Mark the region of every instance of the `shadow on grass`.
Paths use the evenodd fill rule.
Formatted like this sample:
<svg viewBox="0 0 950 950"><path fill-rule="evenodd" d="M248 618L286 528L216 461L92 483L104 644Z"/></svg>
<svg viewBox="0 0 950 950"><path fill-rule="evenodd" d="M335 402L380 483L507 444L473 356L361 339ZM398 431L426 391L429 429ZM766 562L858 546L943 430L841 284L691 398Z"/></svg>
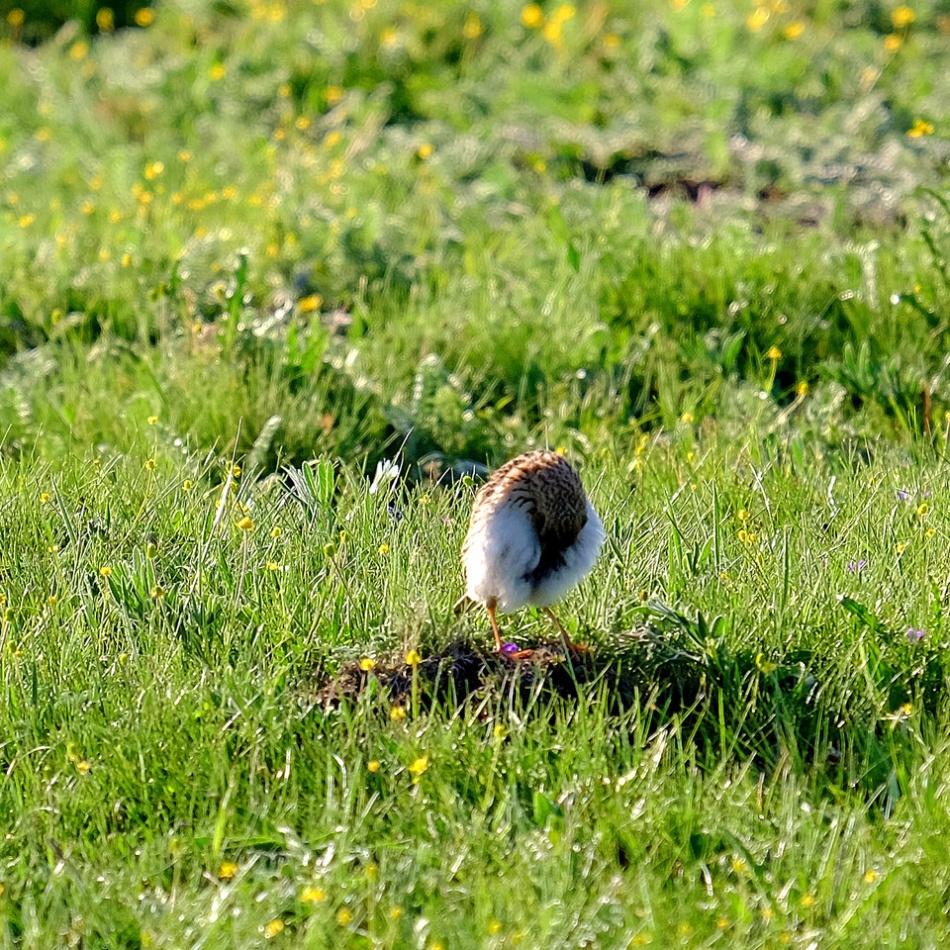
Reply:
<svg viewBox="0 0 950 950"><path fill-rule="evenodd" d="M772 662L761 653L730 649L724 619L693 618L656 603L644 612L647 622L579 657L568 657L560 646L540 646L516 662L461 638L410 667L402 654L378 658L370 671L362 669L359 660L346 663L336 675L319 683L314 705L326 712L376 697L393 707L450 712L462 706L489 711L500 701L514 702L538 718L560 717L578 706L596 704L604 716L644 738L673 728L691 761L702 767L715 767L726 761L747 762L772 775L788 770L822 776L823 784L840 791L855 790L888 813L903 793L903 780L920 746L920 727L946 694L940 661L928 675L916 670L913 684L890 667L880 685L864 694L838 683L828 659L806 651L790 652ZM945 689L932 689L938 678Z"/></svg>

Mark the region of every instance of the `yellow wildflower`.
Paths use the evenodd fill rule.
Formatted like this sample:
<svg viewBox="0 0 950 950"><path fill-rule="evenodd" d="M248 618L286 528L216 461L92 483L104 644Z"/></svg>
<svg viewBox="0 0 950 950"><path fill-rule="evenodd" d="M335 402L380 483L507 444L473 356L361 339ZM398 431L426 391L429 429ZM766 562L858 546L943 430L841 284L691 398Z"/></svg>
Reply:
<svg viewBox="0 0 950 950"><path fill-rule="evenodd" d="M903 29L913 23L916 18L915 12L909 7L905 5L901 5L894 9L891 14L891 21L895 29Z"/></svg>
<svg viewBox="0 0 950 950"><path fill-rule="evenodd" d="M917 138L930 135L934 132L934 126L930 123L922 119L917 118L912 127L907 133L908 137Z"/></svg>
<svg viewBox="0 0 950 950"><path fill-rule="evenodd" d="M368 672L374 669L376 665L376 661L370 657L363 657L359 662L359 667L364 672Z"/></svg>
<svg viewBox="0 0 950 950"><path fill-rule="evenodd" d="M154 10L149 7L143 7L136 11L133 18L135 23L140 27L146 27L150 25L154 22L155 16Z"/></svg>
<svg viewBox="0 0 950 950"><path fill-rule="evenodd" d="M415 666L422 662L422 657L418 650L413 649L408 652L405 657L405 662L410 666Z"/></svg>
<svg viewBox="0 0 950 950"><path fill-rule="evenodd" d="M325 891L319 888L312 886L307 886L301 893L300 900L304 903L320 903L326 900L327 895Z"/></svg>
<svg viewBox="0 0 950 950"><path fill-rule="evenodd" d="M239 864L231 861L223 861L220 866L217 873L217 877L222 880L227 881L233 879L240 869Z"/></svg>
<svg viewBox="0 0 950 950"><path fill-rule="evenodd" d="M523 8L521 12L520 19L523 26L530 29L534 29L540 27L544 21L544 15L541 6L537 3L530 3Z"/></svg>
<svg viewBox="0 0 950 950"><path fill-rule="evenodd" d="M408 767L408 771L413 775L416 780L429 768L429 756L421 756L412 762Z"/></svg>

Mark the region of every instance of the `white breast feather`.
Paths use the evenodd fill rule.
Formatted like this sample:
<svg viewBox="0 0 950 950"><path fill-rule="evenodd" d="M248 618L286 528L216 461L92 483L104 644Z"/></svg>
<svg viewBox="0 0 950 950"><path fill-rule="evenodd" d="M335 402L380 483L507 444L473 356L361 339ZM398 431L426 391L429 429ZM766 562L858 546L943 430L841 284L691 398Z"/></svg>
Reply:
<svg viewBox="0 0 950 950"><path fill-rule="evenodd" d="M494 600L500 612L510 612L526 604L532 592L532 586L524 577L538 565L541 552L535 529L524 507L503 503L487 516L476 536L472 538L466 553L465 570L468 597L477 602L485 604Z"/></svg>

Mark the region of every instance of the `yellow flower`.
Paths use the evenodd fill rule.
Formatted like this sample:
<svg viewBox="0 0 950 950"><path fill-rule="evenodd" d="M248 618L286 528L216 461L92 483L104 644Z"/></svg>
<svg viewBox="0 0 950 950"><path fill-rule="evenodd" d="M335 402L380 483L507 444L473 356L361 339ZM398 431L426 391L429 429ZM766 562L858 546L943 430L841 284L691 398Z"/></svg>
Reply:
<svg viewBox="0 0 950 950"><path fill-rule="evenodd" d="M263 932L266 939L272 938L278 935L285 929L285 925L282 919L278 918L274 918L263 928Z"/></svg>
<svg viewBox="0 0 950 950"><path fill-rule="evenodd" d="M694 415L690 412L684 412L680 418L680 422L684 424L691 424L694 420Z"/></svg>
<svg viewBox="0 0 950 950"><path fill-rule="evenodd" d="M749 513L747 509L741 508L737 513L737 518L741 521L746 521L749 517Z"/></svg>
<svg viewBox="0 0 950 950"><path fill-rule="evenodd" d="M417 779L429 768L429 756L421 756L412 762L408 767L408 771Z"/></svg>
<svg viewBox="0 0 950 950"><path fill-rule="evenodd" d="M135 23L140 27L146 27L150 25L154 22L155 16L154 10L149 7L143 7L136 11L133 18Z"/></svg>
<svg viewBox="0 0 950 950"><path fill-rule="evenodd" d="M405 657L405 662L410 666L415 666L422 662L421 654L416 650L413 649L408 652Z"/></svg>
<svg viewBox="0 0 950 950"><path fill-rule="evenodd" d="M242 530L249 531L254 529L254 524L253 520L249 517L245 516L245 517L236 522L236 526Z"/></svg>
<svg viewBox="0 0 950 950"><path fill-rule="evenodd" d="M934 132L934 126L930 123L924 120L917 118L912 127L907 133L908 137L917 138L930 135Z"/></svg>
<svg viewBox="0 0 950 950"><path fill-rule="evenodd" d="M223 64L217 63L211 67L208 74L210 79L213 81L219 81L225 77L227 70Z"/></svg>
<svg viewBox="0 0 950 950"><path fill-rule="evenodd" d="M319 309L323 302L322 297L318 294L312 294L301 298L298 302L298 308L301 313L306 313L313 312Z"/></svg>
<svg viewBox="0 0 950 950"><path fill-rule="evenodd" d="M544 15L542 9L538 3L530 3L523 8L520 15L521 24L530 29L534 29L540 27L544 21Z"/></svg>
<svg viewBox="0 0 950 950"><path fill-rule="evenodd" d="M759 653L756 657L755 663L760 672L766 675L774 672L778 668L776 663L766 660L764 653Z"/></svg>
<svg viewBox="0 0 950 950"><path fill-rule="evenodd" d="M96 23L101 32L111 32L114 28L114 13L109 7L103 7L98 10L96 14Z"/></svg>
<svg viewBox="0 0 950 950"><path fill-rule="evenodd" d="M432 156L435 147L428 143L424 143L418 147L416 155L421 159L425 160Z"/></svg>
<svg viewBox="0 0 950 950"><path fill-rule="evenodd" d="M146 547L145 553L147 558L151 560L155 558L158 553L158 549L157 545L153 542L149 542Z"/></svg>
<svg viewBox="0 0 950 950"><path fill-rule="evenodd" d="M150 471L154 471L157 466L157 461L153 458L148 458L145 463L145 468Z"/></svg>
<svg viewBox="0 0 950 950"><path fill-rule="evenodd" d="M87 55L89 51L89 44L81 40L72 45L69 51L69 54L71 58L78 61L84 59Z"/></svg>
<svg viewBox="0 0 950 950"><path fill-rule="evenodd" d="M147 418L147 424L151 426L157 424L160 418L156 415L152 415Z"/></svg>
<svg viewBox="0 0 950 950"><path fill-rule="evenodd" d="M767 22L770 16L769 11L761 7L757 7L748 17L746 22L749 29L753 32L760 32Z"/></svg>
<svg viewBox="0 0 950 950"><path fill-rule="evenodd" d="M400 721L406 719L407 713L405 706L395 706L391 709L390 718L395 721Z"/></svg>
<svg viewBox="0 0 950 950"><path fill-rule="evenodd" d="M25 19L25 15L23 10L19 8L13 8L7 15L7 20L10 25L16 27L22 26Z"/></svg>
<svg viewBox="0 0 950 950"><path fill-rule="evenodd" d="M891 21L895 29L904 29L916 20L915 12L909 7L905 5L901 5L894 9L891 14Z"/></svg>
<svg viewBox="0 0 950 950"><path fill-rule="evenodd" d="M805 25L800 21L793 21L785 26L782 32L784 37L790 41L795 41L802 35L805 29Z"/></svg>
<svg viewBox="0 0 950 950"><path fill-rule="evenodd" d="M731 866L734 872L738 874L744 873L747 869L747 865L744 859L740 857L734 857L731 862Z"/></svg>
<svg viewBox="0 0 950 950"><path fill-rule="evenodd" d="M158 600L165 596L166 592L164 588L159 585L154 585L150 590L150 598L154 600Z"/></svg>
<svg viewBox="0 0 950 950"><path fill-rule="evenodd" d="M908 545L906 542L901 542L896 545L896 553L901 554L905 551Z"/></svg>
<svg viewBox="0 0 950 950"><path fill-rule="evenodd" d="M42 492L40 495L40 503L44 505L49 503L52 497L49 492Z"/></svg>
<svg viewBox="0 0 950 950"><path fill-rule="evenodd" d="M503 724L497 724L493 730L493 736L498 739L503 738L507 735L508 732L507 727Z"/></svg>
<svg viewBox="0 0 950 950"><path fill-rule="evenodd" d="M795 388L795 391L798 396L804 397L810 394L810 386L808 381L803 380L798 383Z"/></svg>
<svg viewBox="0 0 950 950"><path fill-rule="evenodd" d="M379 546L378 553L382 555L389 553L390 548L388 544L384 544Z"/></svg>
<svg viewBox="0 0 950 950"><path fill-rule="evenodd" d="M273 561L268 561L266 564L266 569L271 572L279 571L280 566L277 562Z"/></svg>
<svg viewBox="0 0 950 950"><path fill-rule="evenodd" d="M863 878L864 882L870 884L876 882L879 876L878 872L874 869L870 869L864 874Z"/></svg>
<svg viewBox="0 0 950 950"><path fill-rule="evenodd" d="M241 466L237 464L233 464L230 469L230 472L233 478L238 478L241 476L242 472Z"/></svg>
<svg viewBox="0 0 950 950"><path fill-rule="evenodd" d="M223 861L219 867L217 875L219 879L227 881L233 879L240 869L239 864L231 861Z"/></svg>
<svg viewBox="0 0 950 950"><path fill-rule="evenodd" d="M144 169L144 177L148 180L153 180L161 175L164 171L164 163L156 160L147 163Z"/></svg>
<svg viewBox="0 0 950 950"><path fill-rule="evenodd" d="M916 510L916 515L921 518L925 517L929 511L930 507L928 503L924 502L919 505Z"/></svg>
<svg viewBox="0 0 950 950"><path fill-rule="evenodd" d="M376 665L376 661L370 657L363 657L359 662L359 667L364 672L368 672L374 669Z"/></svg>
<svg viewBox="0 0 950 950"><path fill-rule="evenodd" d="M903 42L902 37L897 34L893 33L887 35L884 39L883 44L886 51L891 52L895 52L900 49Z"/></svg>
<svg viewBox="0 0 950 950"><path fill-rule="evenodd" d="M347 926L352 923L354 916L352 912L347 908L343 907L337 912L336 919L338 926Z"/></svg>
<svg viewBox="0 0 950 950"><path fill-rule="evenodd" d="M182 489L187 492L189 492L194 488L194 483L191 479L186 479L182 484Z"/></svg>
<svg viewBox="0 0 950 950"><path fill-rule="evenodd" d="M110 576L113 572L111 566L102 566L99 570L99 574L104 577Z"/></svg>
<svg viewBox="0 0 950 950"><path fill-rule="evenodd" d="M816 900L813 894L807 893L801 896L800 903L801 907L806 909L812 907L815 903Z"/></svg>
<svg viewBox="0 0 950 950"><path fill-rule="evenodd" d="M368 761L367 768L371 773L376 773L381 769L381 764L379 760L373 760Z"/></svg>
<svg viewBox="0 0 950 950"><path fill-rule="evenodd" d="M467 16L463 28L463 35L466 40L474 40L481 36L484 28L480 19L477 14L470 12Z"/></svg>
<svg viewBox="0 0 950 950"><path fill-rule="evenodd" d="M769 360L773 361L777 361L781 359L783 354L781 350L776 346L772 345L766 354Z"/></svg>
<svg viewBox="0 0 950 950"><path fill-rule="evenodd" d="M344 96L344 90L338 86L329 86L324 92L324 98L327 104L331 105L339 101Z"/></svg>
<svg viewBox="0 0 950 950"><path fill-rule="evenodd" d="M18 219L18 224L21 229L27 229L35 222L36 218L35 214L30 213L22 216Z"/></svg>
<svg viewBox="0 0 950 950"><path fill-rule="evenodd" d="M725 917L719 917L716 922L718 928L722 930L727 929L729 925L729 920Z"/></svg>
<svg viewBox="0 0 950 950"><path fill-rule="evenodd" d="M271 537L276 538L280 537L282 533L282 530L280 526L275 526L271 531Z"/></svg>
<svg viewBox="0 0 950 950"><path fill-rule="evenodd" d="M501 922L495 919L491 919L488 924L488 933L491 935L496 935L500 933L503 926Z"/></svg>
<svg viewBox="0 0 950 950"><path fill-rule="evenodd" d="M320 903L326 900L327 895L325 891L319 888L312 886L307 886L301 893L300 899L302 903Z"/></svg>

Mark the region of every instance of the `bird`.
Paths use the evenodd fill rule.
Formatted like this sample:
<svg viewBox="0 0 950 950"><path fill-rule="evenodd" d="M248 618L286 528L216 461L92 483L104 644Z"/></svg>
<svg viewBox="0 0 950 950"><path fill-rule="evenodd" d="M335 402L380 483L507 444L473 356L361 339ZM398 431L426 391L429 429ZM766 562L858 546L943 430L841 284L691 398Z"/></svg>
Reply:
<svg viewBox="0 0 950 950"><path fill-rule="evenodd" d="M605 539L604 525L587 497L577 472L561 454L547 450L532 450L510 460L497 469L476 494L461 555L465 586L465 598L485 606L498 651L503 656L519 658L517 647L503 640L497 620L497 613L510 613L526 605L541 607L558 628L567 649L574 653L588 651L574 642L549 606L582 580L595 563Z"/></svg>

